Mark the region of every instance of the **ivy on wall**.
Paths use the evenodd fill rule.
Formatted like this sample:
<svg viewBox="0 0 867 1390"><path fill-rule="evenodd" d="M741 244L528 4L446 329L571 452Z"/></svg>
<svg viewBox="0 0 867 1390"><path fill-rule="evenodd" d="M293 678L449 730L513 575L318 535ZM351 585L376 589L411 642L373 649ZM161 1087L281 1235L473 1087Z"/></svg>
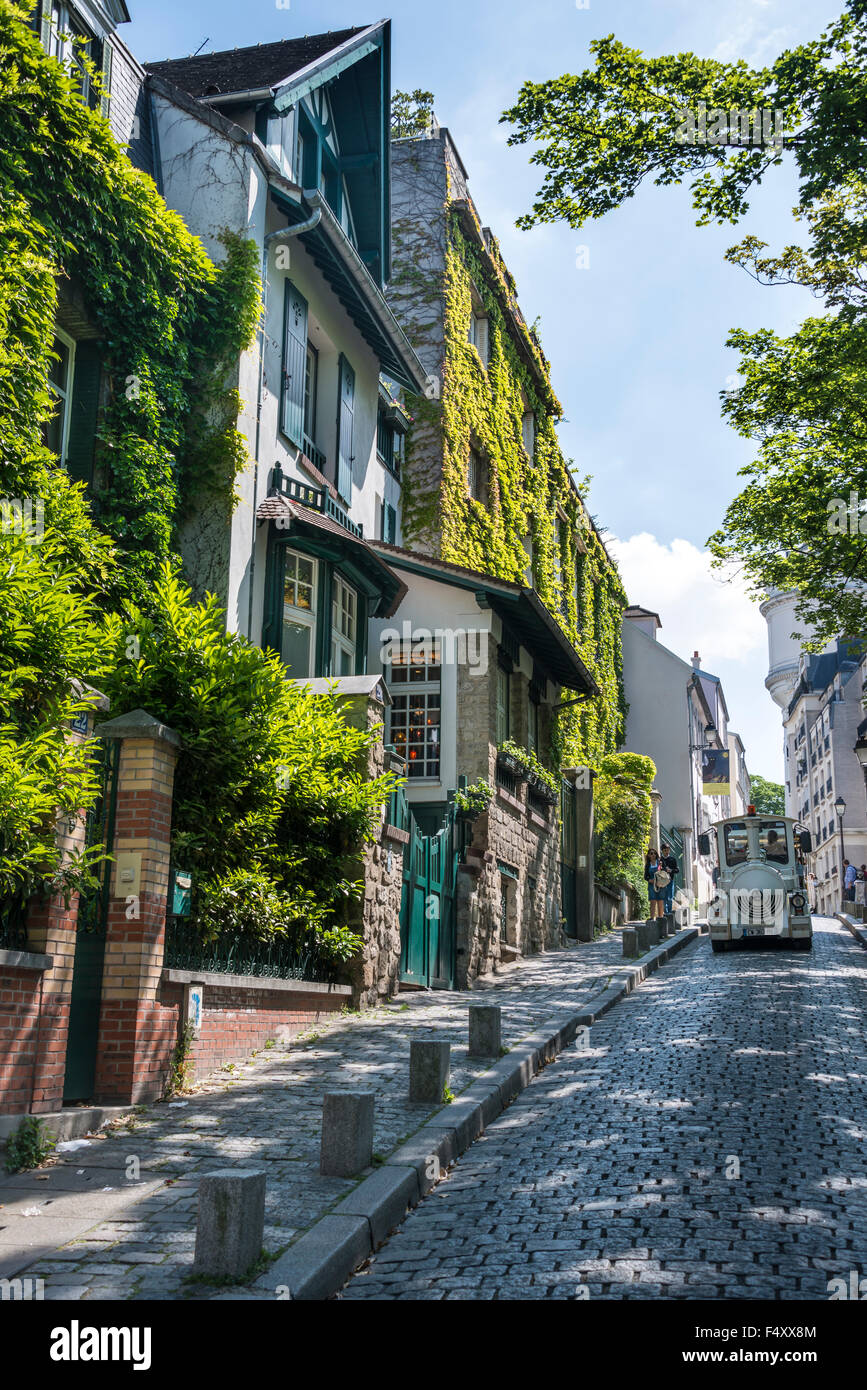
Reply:
<svg viewBox="0 0 867 1390"><path fill-rule="evenodd" d="M414 427L409 439L404 473L403 526L405 543L438 552L442 559L522 584L528 562L523 539L531 538L535 589L568 635L601 690L599 698L562 713L554 734L553 761L597 767L623 740L625 728L620 614L627 601L620 578L573 484L554 427L562 411L550 385L548 364L534 331L526 327L518 309L515 285L493 237L467 235L466 217L476 217L470 205L448 207L443 272L419 268L436 256L399 254L423 236L416 218L402 218L395 223L395 296L412 305L411 330L416 348L435 342L430 330L435 306L444 317L445 345L441 399L413 401ZM488 364L467 339L474 291L480 296L488 322ZM472 447L487 463L487 497L483 503L467 495L468 456ZM522 418L526 408L535 415L535 451L531 460L522 447Z"/></svg>
<svg viewBox="0 0 867 1390"><path fill-rule="evenodd" d="M258 259L252 242L226 235L224 263L217 268L177 214L167 208L150 177L134 168L99 113L83 105L76 86L59 62L45 54L24 10L0 0L0 196L12 245L27 240L39 247L39 275L22 274L16 290L28 328L28 357L34 380L29 421L50 404L47 381L59 281L73 287L101 344L107 387L98 432L92 515L126 556L114 582L143 596L172 547L175 524L201 488L221 486L230 508L233 478L247 460L243 439L236 427L239 400L226 373L251 340L259 315ZM4 435L5 455L14 476L39 446L37 436L12 425Z"/></svg>

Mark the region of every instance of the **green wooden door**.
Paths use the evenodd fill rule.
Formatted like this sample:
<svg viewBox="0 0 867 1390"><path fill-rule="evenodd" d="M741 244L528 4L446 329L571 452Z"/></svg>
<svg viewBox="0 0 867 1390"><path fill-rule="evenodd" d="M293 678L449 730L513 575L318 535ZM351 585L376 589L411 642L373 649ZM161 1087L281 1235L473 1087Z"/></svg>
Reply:
<svg viewBox="0 0 867 1390"><path fill-rule="evenodd" d="M412 813L408 816L410 839L404 854L401 912L401 938L402 948L400 977L403 982L438 988L453 988L455 969L454 903L457 862L454 809L451 805L446 812L445 822L434 835L423 835Z"/></svg>
<svg viewBox="0 0 867 1390"><path fill-rule="evenodd" d="M72 983L63 1099L65 1104L89 1100L93 1095L100 1015L104 953L112 866L104 860L97 872L97 886L80 894L79 901ZM101 761L101 789L99 799L88 814L86 826L86 845L113 845L116 787L116 776L119 745L112 741L99 744Z"/></svg>

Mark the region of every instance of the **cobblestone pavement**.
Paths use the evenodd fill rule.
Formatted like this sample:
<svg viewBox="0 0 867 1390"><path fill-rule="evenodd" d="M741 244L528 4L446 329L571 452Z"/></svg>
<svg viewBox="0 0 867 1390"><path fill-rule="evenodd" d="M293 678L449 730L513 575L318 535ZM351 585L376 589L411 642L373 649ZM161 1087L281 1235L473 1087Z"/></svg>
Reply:
<svg viewBox="0 0 867 1390"><path fill-rule="evenodd" d="M867 955L843 927L830 919L817 919L813 954L763 950L713 955L706 937L653 977L591 1028L586 1051L571 1048L541 1072L342 1292L346 1299L623 1299L827 1299L829 1278L867 1272L867 1045Z"/></svg>
<svg viewBox="0 0 867 1390"><path fill-rule="evenodd" d="M221 1072L183 1101L152 1106L117 1123L105 1134L63 1154L63 1161L38 1173L17 1174L0 1181L0 1275L26 1274L45 1279L45 1298L71 1299L244 1297L243 1290L224 1291L187 1282L193 1257L198 1180L202 1173L230 1165L263 1166L267 1174L265 1247L276 1254L354 1187L354 1180L322 1178L317 1169L323 1091L358 1086L376 1091L374 1153L386 1157L437 1108L408 1102L409 1039L420 1034L451 1040L452 1088L456 1095L483 1072L487 1063L467 1060L467 1008L474 998L502 1004L504 1045L514 1045L548 1018L578 1008L629 965L622 962L619 932L598 941L532 958L478 984L475 991L408 994L379 1009L321 1024L309 1040L262 1051L231 1073Z"/></svg>

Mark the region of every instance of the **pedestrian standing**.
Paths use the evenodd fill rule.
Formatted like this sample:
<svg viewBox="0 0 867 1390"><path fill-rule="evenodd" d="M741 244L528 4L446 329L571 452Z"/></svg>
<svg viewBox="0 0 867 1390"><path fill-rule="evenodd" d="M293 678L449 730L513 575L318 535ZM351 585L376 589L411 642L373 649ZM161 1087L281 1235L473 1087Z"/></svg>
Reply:
<svg viewBox="0 0 867 1390"><path fill-rule="evenodd" d="M669 876L662 866L658 852L654 847L650 847L646 853L644 875L648 885L650 904L650 915L652 919L663 916L665 889L668 884Z"/></svg>
<svg viewBox="0 0 867 1390"><path fill-rule="evenodd" d="M857 871L854 865L844 858L844 899L851 902L854 898L854 885L857 878Z"/></svg>
<svg viewBox="0 0 867 1390"><path fill-rule="evenodd" d="M661 846L660 862L662 869L669 874L669 882L664 891L664 913L668 916L673 910L673 903L675 888L675 879L678 872L678 864L676 859L671 853L670 846L664 841Z"/></svg>

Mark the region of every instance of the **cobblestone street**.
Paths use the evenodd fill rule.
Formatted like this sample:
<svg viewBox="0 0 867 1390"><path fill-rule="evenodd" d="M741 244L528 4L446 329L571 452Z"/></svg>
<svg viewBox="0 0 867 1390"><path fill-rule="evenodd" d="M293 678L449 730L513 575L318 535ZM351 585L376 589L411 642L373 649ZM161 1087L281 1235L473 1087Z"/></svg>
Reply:
<svg viewBox="0 0 867 1390"><path fill-rule="evenodd" d="M343 1291L347 1299L622 1299L827 1299L829 1278L867 1272L867 1042L867 956L841 924L816 918L814 953L746 951L713 956L706 937L667 966L592 1027L586 1050L571 1048L541 1072Z"/></svg>
<svg viewBox="0 0 867 1390"><path fill-rule="evenodd" d="M571 1011L631 967L622 961L620 932L595 942L534 957L478 983L474 991L403 994L393 1002L358 1016L338 1016L303 1040L261 1051L246 1064L217 1073L193 1095L131 1114L101 1135L61 1154L61 1161L46 1169L0 1178L0 1277L22 1272L45 1279L45 1298L68 1299L239 1297L241 1290L224 1291L187 1282L193 1259L198 1180L202 1173L229 1166L263 1167L267 1175L265 1246L271 1254L285 1247L355 1186L354 1179L324 1178L318 1172L323 1091L358 1087L376 1091L374 1154L384 1158L437 1108L408 1100L409 1040L419 1034L451 1041L451 1089L459 1095L489 1064L467 1056L468 1005L480 1001L502 1004L504 1045L513 1046L550 1016Z"/></svg>

